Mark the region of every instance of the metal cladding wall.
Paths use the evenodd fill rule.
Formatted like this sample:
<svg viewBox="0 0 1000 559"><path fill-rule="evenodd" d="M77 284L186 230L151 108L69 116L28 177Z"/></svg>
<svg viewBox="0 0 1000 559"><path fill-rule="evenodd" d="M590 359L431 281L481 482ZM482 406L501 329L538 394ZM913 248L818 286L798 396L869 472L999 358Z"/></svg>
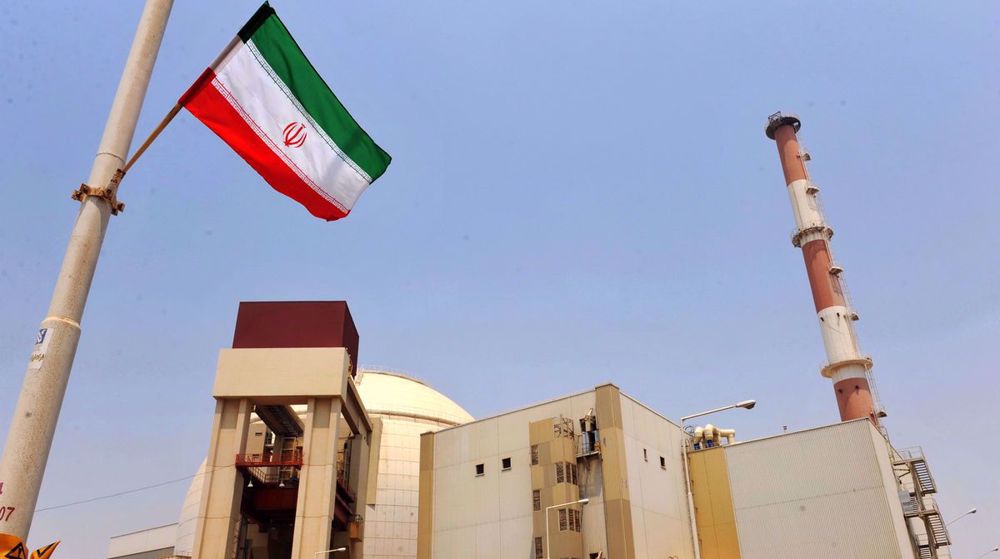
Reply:
<svg viewBox="0 0 1000 559"><path fill-rule="evenodd" d="M895 485L883 470L892 466L878 455L888 453L883 440L868 420L855 421L729 446L726 455L742 559L798 559L804 557L816 559L868 558L877 559L913 559Z"/></svg>

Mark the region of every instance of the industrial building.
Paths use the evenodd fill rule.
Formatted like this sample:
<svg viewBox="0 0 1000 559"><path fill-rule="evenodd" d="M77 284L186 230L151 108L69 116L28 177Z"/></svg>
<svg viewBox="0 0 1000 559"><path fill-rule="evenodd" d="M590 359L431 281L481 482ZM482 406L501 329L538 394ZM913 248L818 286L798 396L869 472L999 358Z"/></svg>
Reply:
<svg viewBox="0 0 1000 559"><path fill-rule="evenodd" d="M687 437L680 427L608 383L592 390L422 436L421 442L420 517L417 558L573 558L694 557L686 496L682 444Z"/></svg>
<svg viewBox="0 0 1000 559"><path fill-rule="evenodd" d="M360 371L351 379L365 410L375 428L371 436L364 508L350 511L362 521L363 539L352 544L364 557L378 559L415 557L420 433L469 422L473 418L460 406L419 380L397 372L369 369ZM247 525L238 529L244 543L231 552L238 557L289 557L290 549L263 549L265 532L259 530L260 501L263 495L297 495L303 464L274 464L279 452L289 452L274 449L277 444L305 455L304 438L296 433L308 423L308 404L296 403L281 411L283 419L276 430L269 426L276 421L259 399L249 417L247 450L233 453L232 464L217 469L239 471L236 477L242 486L239 520ZM111 538L107 558L136 559L189 558L193 556L206 479L206 464L202 464L191 482L177 523L124 534ZM294 332L304 327L318 333L327 327L318 323L331 320L342 323L350 315L344 303L242 303L233 346L246 349L246 330L271 332L280 328L284 340L258 339L253 344L295 345L343 343L335 338L316 340L293 338ZM309 361L294 361L301 352L285 351L280 360L290 374L309 374ZM249 466L237 464L237 454L258 461ZM229 364L228 350L223 350L219 368ZM291 503L284 502L286 533ZM356 337L352 334L348 337L356 352ZM343 479L345 468L340 467L337 475ZM282 522L272 521L272 530ZM343 464L342 452L337 463ZM279 512L269 512L276 519ZM340 527L335 519L330 525ZM353 325L345 330L353 333Z"/></svg>
<svg viewBox="0 0 1000 559"><path fill-rule="evenodd" d="M917 508L935 508L927 490L934 485L920 453L895 451L881 432L866 418L746 442L734 442L735 431L708 426L686 430L607 383L592 390L422 436L418 559L475 558L651 559L669 557L677 559L909 558L930 556ZM911 467L922 471L924 490L916 492ZM947 539L941 525L938 538Z"/></svg>
<svg viewBox="0 0 1000 559"><path fill-rule="evenodd" d="M859 318L845 291L842 266L832 256L829 227L797 137L802 122L794 116L777 112L769 117L764 133L776 142L796 225L791 243L802 251L827 360L819 374L831 380L841 423L739 442L734 429L685 423L688 419L737 407L753 407L751 400L674 421L609 384L476 421L457 404L417 380L387 371L356 372L358 336L344 302L242 303L232 348L221 351L214 390L217 411L207 458L190 488L178 523L113 538L110 559L204 558L302 559L324 555L376 559L754 559L809 558L934 559L949 556L950 537L934 499L937 487L920 449L897 449L890 443L872 372L873 360L861 352L854 325Z"/></svg>
<svg viewBox="0 0 1000 559"><path fill-rule="evenodd" d="M704 559L807 557L933 558L946 555L950 539L932 495L937 489L921 452L894 450L880 420L887 415L879 403L872 373L873 359L861 353L854 326L859 316L850 303L842 278L844 268L833 259L830 241L834 233L824 217L817 188L804 165L811 158L798 143L799 118L778 112L768 118L764 134L775 140L796 225L791 243L802 250L827 359L820 375L831 379L842 424L735 444L733 430L707 425L687 431L610 386L422 436L418 559L475 558L649 559L666 557Z"/></svg>

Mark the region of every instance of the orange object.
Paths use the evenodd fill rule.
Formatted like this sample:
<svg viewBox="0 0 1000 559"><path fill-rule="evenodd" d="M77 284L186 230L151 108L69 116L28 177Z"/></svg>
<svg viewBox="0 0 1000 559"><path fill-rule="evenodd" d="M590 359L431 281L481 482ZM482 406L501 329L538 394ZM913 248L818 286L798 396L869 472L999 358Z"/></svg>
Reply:
<svg viewBox="0 0 1000 559"><path fill-rule="evenodd" d="M59 544L59 541L53 543L38 549L33 553L29 557L27 548L23 541L18 537L13 535L0 533L0 557L7 559L49 559Z"/></svg>

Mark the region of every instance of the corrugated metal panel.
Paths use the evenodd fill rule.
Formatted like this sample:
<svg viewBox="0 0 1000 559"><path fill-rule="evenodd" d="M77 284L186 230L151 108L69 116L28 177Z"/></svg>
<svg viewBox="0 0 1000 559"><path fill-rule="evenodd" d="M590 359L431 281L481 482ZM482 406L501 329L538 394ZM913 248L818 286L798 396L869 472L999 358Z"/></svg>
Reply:
<svg viewBox="0 0 1000 559"><path fill-rule="evenodd" d="M902 557L875 450L866 422L857 421L735 445L726 451L742 559L795 559L806 557L817 559L898 559Z"/></svg>

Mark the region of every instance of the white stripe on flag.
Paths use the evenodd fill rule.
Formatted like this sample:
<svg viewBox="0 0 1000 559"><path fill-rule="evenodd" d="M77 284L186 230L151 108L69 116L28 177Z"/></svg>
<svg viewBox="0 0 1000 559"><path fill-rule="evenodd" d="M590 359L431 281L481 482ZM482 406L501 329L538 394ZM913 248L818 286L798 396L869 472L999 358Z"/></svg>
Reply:
<svg viewBox="0 0 1000 559"><path fill-rule="evenodd" d="M369 184L361 175L325 142L321 134L276 83L247 48L237 48L226 60L217 73L217 80L225 87L258 129L268 136L270 143L281 157L292 164L300 175L305 175L313 183L339 202L345 209L350 210ZM292 122L302 123L307 140L299 147L289 147L284 144L284 130Z"/></svg>

